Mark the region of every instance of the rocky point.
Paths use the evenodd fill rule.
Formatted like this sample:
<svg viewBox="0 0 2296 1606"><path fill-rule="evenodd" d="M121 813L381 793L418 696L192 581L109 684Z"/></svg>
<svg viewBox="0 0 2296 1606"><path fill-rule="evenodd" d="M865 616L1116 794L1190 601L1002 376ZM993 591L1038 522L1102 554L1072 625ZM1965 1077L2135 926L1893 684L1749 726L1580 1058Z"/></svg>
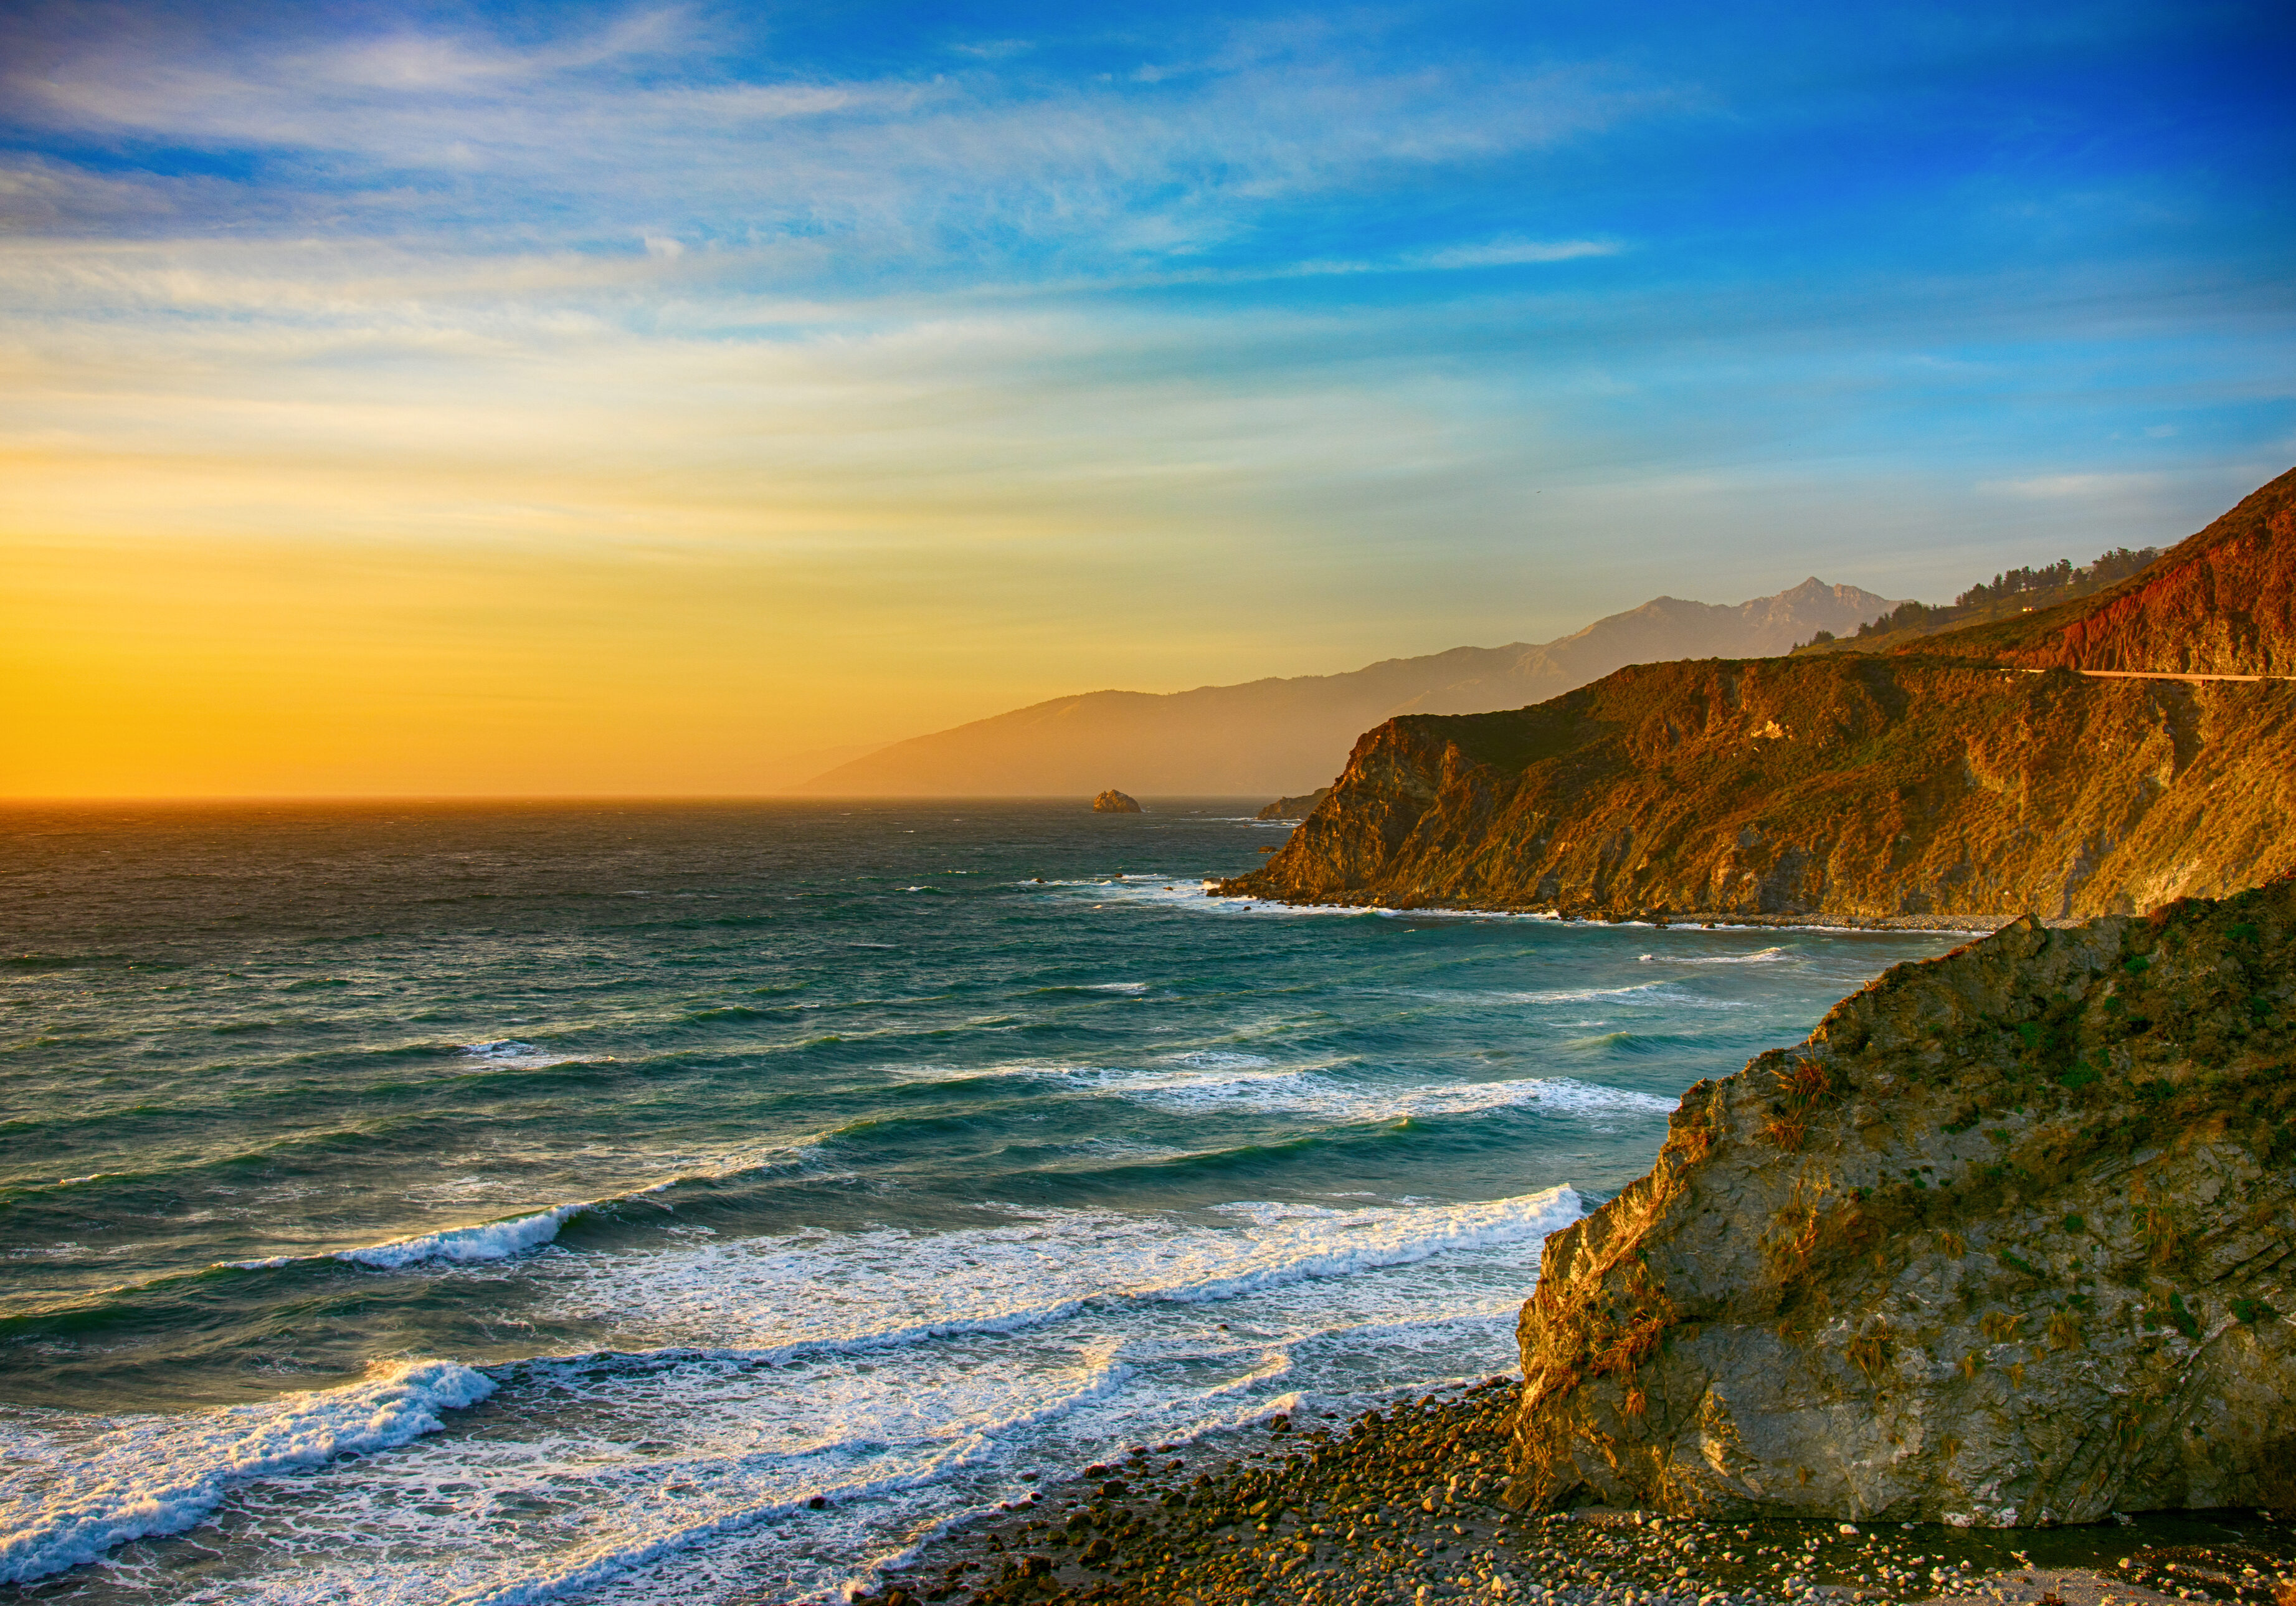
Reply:
<svg viewBox="0 0 2296 1606"><path fill-rule="evenodd" d="M1702 1518L1764 1513L1997 1526L2089 1522L2145 1509L2296 1505L2296 880L2213 903L2192 901L2054 931L2028 918L1938 961L1899 966L1835 1007L1806 1041L1686 1093L1651 1173L1549 1242L1519 1331L1524 1372L1513 1502L1537 1508L1590 1499Z"/></svg>

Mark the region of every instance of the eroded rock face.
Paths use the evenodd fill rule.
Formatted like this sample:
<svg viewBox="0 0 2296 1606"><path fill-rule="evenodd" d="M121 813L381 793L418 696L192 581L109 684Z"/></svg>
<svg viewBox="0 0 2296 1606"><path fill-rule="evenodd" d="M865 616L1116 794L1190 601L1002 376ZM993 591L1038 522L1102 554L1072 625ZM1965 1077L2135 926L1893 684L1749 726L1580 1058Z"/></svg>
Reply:
<svg viewBox="0 0 2296 1606"><path fill-rule="evenodd" d="M1774 1513L1999 1526L2096 1520L2113 1511L2296 1504L2296 881L2054 932L2028 919L1934 963L1900 966L1837 1006L1805 1043L1689 1090L1652 1173L1546 1245L1538 1288L1519 1325L1525 1375L1513 1500L1543 1505L1583 1496L1688 1514Z"/></svg>
<svg viewBox="0 0 2296 1606"><path fill-rule="evenodd" d="M1097 795L1093 801L1092 807L1095 812L1122 814L1139 814L1144 812L1141 805L1128 794L1114 789L1109 789Z"/></svg>
<svg viewBox="0 0 2296 1606"><path fill-rule="evenodd" d="M1971 635L1965 650L1983 650L1996 643L2002 660L2034 668L2063 667L2120 670L2168 670L2219 674L2296 675L2296 469L2261 488L2149 569L2089 602L2049 613L2071 615L2061 622L2041 616Z"/></svg>

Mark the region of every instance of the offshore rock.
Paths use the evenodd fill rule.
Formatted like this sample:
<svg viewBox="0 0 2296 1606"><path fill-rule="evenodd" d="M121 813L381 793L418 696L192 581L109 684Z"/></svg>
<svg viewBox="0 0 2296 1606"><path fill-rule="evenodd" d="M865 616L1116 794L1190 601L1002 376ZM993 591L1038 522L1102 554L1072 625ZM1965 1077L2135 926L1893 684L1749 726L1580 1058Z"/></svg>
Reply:
<svg viewBox="0 0 2296 1606"><path fill-rule="evenodd" d="M2054 931L2028 918L1938 961L1899 966L1835 1007L1807 1041L1685 1094L1653 1171L1580 1223L1550 1238L1519 1330L1525 1375L1511 1501L1541 1506L1583 1497L1696 1516L1778 1515L2003 1526L2099 1520L2112 1511L2296 1504L2296 880L2212 904L2191 902Z"/></svg>
<svg viewBox="0 0 2296 1606"><path fill-rule="evenodd" d="M1135 799L1118 790L1109 789L1097 795L1093 800L1092 807L1095 812L1119 814L1139 814L1144 812L1142 807Z"/></svg>

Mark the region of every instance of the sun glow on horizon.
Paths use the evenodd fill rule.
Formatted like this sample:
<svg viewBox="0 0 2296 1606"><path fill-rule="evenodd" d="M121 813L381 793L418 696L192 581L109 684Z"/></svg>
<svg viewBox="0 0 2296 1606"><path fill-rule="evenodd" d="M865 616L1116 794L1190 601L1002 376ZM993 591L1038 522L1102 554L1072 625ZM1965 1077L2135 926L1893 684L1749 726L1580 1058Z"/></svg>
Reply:
<svg viewBox="0 0 2296 1606"><path fill-rule="evenodd" d="M2296 455L2288 106L2249 66L2264 15L1948 13L1854 37L1808 12L1772 44L1691 8L1635 25L1471 6L1358 17L1177 8L1092 24L1013 6L849 21L681 10L240 12L219 22L161 6L29 12L1 24L0 276L0 796L734 795L785 788L819 758L1096 686L1168 690L1559 634L1659 593L1735 602L1816 574L1893 594L1948 594L1980 570L2182 536ZM2013 100L2072 134L2000 122Z"/></svg>

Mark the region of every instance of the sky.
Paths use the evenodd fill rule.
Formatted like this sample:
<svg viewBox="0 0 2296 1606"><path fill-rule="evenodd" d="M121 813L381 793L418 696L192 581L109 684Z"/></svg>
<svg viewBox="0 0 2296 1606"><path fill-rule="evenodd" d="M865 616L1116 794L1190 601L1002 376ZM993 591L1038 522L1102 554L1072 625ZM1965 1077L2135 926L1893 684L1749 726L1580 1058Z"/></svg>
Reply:
<svg viewBox="0 0 2296 1606"><path fill-rule="evenodd" d="M2181 538L2296 460L2296 15L2267 4L1515 4L1415 5L11 4L0 35L0 796L741 795L797 781L824 750L913 735L1062 693L1113 686L1160 692L1557 635L1660 594L1733 602L1817 577L1938 601L2003 568Z"/></svg>

